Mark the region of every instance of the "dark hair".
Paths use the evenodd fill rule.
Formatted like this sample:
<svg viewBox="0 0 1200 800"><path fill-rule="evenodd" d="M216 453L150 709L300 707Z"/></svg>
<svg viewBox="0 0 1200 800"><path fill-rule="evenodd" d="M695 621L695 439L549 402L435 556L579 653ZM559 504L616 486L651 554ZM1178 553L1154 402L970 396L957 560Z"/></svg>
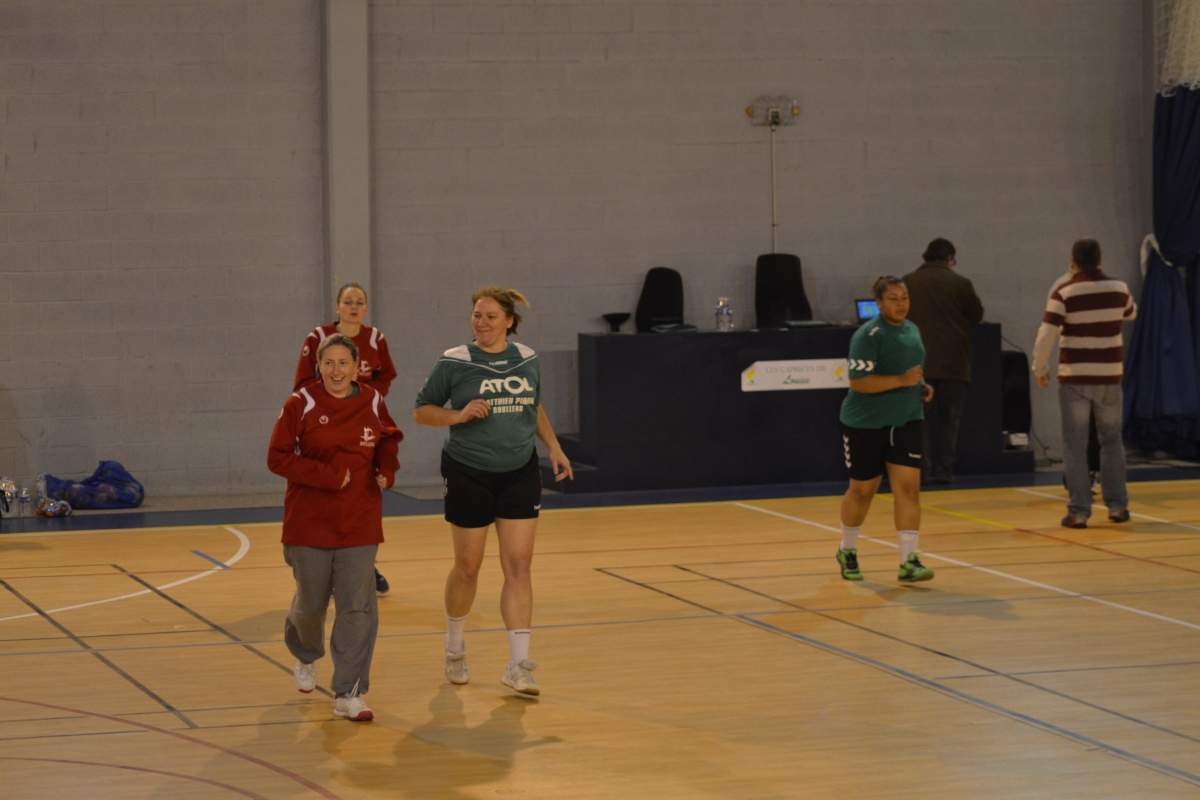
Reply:
<svg viewBox="0 0 1200 800"><path fill-rule="evenodd" d="M317 351L317 362L319 364L324 352L329 348L333 346L341 346L347 348L351 354L353 359L356 364L358 363L358 348L354 341L349 337L342 334L333 334L322 341L319 345Z"/></svg>
<svg viewBox="0 0 1200 800"><path fill-rule="evenodd" d="M512 334L516 333L522 317L515 309L515 305L519 303L528 307L529 303L522 293L515 289L495 286L485 286L478 289L472 296L472 306L482 298L490 298L497 302L505 313L513 322L508 332Z"/></svg>
<svg viewBox="0 0 1200 800"><path fill-rule="evenodd" d="M876 279L872 286L873 297L878 301L882 299L888 288L896 285L905 286L903 279L892 275L885 275Z"/></svg>
<svg viewBox="0 0 1200 800"><path fill-rule="evenodd" d="M356 289L362 292L364 296L364 302L369 302L366 290L358 282L349 282L342 285L338 290L335 298L335 314L334 325L340 323L340 315L337 313L336 308L340 303L340 301L345 292L351 289Z"/></svg>
<svg viewBox="0 0 1200 800"><path fill-rule="evenodd" d="M923 255L923 259L927 262L947 262L956 256L956 250L953 244L948 240L940 237L932 240L927 246Z"/></svg>
<svg viewBox="0 0 1200 800"><path fill-rule="evenodd" d="M1093 239L1080 239L1075 242L1072 248L1072 262L1083 272L1092 273L1099 270L1101 263L1101 249L1099 243Z"/></svg>
<svg viewBox="0 0 1200 800"><path fill-rule="evenodd" d="M348 282L339 288L335 298L335 304L340 303L340 299L347 290L352 289L357 289L363 293L365 302L368 297L366 290L357 282Z"/></svg>

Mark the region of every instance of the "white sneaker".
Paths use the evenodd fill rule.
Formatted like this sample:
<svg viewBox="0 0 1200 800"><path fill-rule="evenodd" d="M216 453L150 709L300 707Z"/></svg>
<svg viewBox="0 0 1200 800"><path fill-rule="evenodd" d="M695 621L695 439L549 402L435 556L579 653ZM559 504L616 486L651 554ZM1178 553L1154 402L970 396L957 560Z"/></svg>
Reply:
<svg viewBox="0 0 1200 800"><path fill-rule="evenodd" d="M445 654L445 674L448 681L452 684L459 685L463 685L469 683L469 670L465 658L465 651L456 654L447 652Z"/></svg>
<svg viewBox="0 0 1200 800"><path fill-rule="evenodd" d="M301 692L308 693L313 691L316 685L314 664L297 662L293 672L296 688Z"/></svg>
<svg viewBox="0 0 1200 800"><path fill-rule="evenodd" d="M509 663L502 678L502 683L520 694L535 696L540 695L540 689L532 674L533 670L537 667L536 663L528 660Z"/></svg>
<svg viewBox="0 0 1200 800"><path fill-rule="evenodd" d="M352 721L373 721L373 712L358 695L336 697L334 708L334 713L336 717L348 719Z"/></svg>

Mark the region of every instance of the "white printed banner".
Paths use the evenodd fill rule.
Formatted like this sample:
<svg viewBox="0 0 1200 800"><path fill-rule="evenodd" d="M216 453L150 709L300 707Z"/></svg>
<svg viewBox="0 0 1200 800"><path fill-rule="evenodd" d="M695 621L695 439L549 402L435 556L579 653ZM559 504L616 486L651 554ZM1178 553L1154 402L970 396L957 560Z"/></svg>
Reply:
<svg viewBox="0 0 1200 800"><path fill-rule="evenodd" d="M743 392L827 389L849 388L847 359L843 358L822 359L756 361L741 373L741 387Z"/></svg>

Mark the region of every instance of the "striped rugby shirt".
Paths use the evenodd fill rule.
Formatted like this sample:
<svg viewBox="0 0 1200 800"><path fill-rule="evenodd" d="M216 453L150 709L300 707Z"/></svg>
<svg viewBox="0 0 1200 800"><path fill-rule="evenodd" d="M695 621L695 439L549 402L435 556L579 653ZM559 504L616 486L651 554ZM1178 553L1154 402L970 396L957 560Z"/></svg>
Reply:
<svg viewBox="0 0 1200 800"><path fill-rule="evenodd" d="M1033 372L1039 376L1046 374L1051 352L1060 335L1058 375L1059 382L1086 384L1119 384L1122 378L1124 357L1122 324L1136 318L1136 306L1126 284L1098 270L1094 273L1076 272L1070 280L1057 283L1049 297L1034 345Z"/></svg>

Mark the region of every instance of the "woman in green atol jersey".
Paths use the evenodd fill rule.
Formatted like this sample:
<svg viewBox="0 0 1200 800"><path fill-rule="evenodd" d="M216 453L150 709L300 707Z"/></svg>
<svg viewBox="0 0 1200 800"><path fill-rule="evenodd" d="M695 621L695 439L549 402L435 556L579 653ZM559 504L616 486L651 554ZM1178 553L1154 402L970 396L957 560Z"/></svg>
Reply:
<svg viewBox="0 0 1200 800"><path fill-rule="evenodd" d="M836 555L844 580L863 580L857 557L857 538L885 469L894 500L894 519L899 538L900 560L898 579L905 583L932 579L933 571L921 564L917 551L920 505L919 500L922 450L923 403L933 398L933 388L923 383L922 367L925 353L919 330L907 317L910 302L907 289L902 279L887 275L876 280L872 290L881 314L863 324L852 336L848 355L850 389L840 411L844 458L851 479L841 504L842 541Z"/></svg>
<svg viewBox="0 0 1200 800"><path fill-rule="evenodd" d="M510 659L501 681L520 694L537 695L541 691L531 673L536 665L529 658L532 611L531 563L538 515L541 505L541 481L534 439L539 437L546 445L556 481L574 476L540 401L540 369L535 351L510 339L521 319L514 305L529 305L523 295L514 289L483 287L474 294L471 324L474 340L444 352L417 397L414 418L420 424L449 428L441 465L445 489L445 517L451 526L455 560L444 587L447 624L445 673L450 683L465 684L469 680L463 635L466 617L472 607L489 526L495 522L504 578L500 610L509 636Z"/></svg>

